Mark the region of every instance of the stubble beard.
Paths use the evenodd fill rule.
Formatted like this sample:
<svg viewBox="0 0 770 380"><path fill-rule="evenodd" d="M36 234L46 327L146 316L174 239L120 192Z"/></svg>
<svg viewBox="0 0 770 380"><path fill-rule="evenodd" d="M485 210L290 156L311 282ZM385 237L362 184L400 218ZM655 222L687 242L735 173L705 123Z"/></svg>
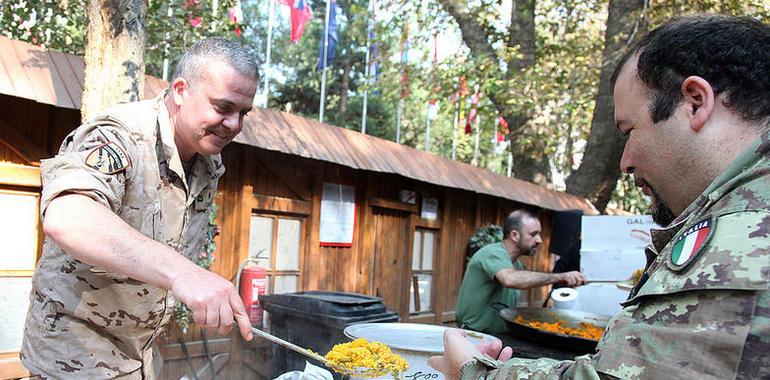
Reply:
<svg viewBox="0 0 770 380"><path fill-rule="evenodd" d="M651 209L652 218L654 222L663 227L670 225L677 217L671 209L660 197L660 196L654 189L650 188L653 194L652 204Z"/></svg>

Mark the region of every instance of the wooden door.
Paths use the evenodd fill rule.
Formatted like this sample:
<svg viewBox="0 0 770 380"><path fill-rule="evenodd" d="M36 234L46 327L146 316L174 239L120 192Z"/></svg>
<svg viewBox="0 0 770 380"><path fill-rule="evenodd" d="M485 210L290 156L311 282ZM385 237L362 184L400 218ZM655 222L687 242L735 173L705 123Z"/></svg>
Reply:
<svg viewBox="0 0 770 380"><path fill-rule="evenodd" d="M401 211L374 207L373 212L375 229L373 258L372 293L381 298L388 309L399 313L402 320L407 316L409 299L406 295L408 288L406 281L408 273L408 257L411 238L409 231L409 213Z"/></svg>

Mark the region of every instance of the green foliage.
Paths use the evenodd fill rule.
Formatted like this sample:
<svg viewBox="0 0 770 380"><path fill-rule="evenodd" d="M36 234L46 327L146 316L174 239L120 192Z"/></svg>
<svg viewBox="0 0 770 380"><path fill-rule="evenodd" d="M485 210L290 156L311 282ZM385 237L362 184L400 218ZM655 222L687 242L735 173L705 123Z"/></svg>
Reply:
<svg viewBox="0 0 770 380"><path fill-rule="evenodd" d="M365 76L366 39L369 19L368 0L340 0L338 56L327 72L326 122L349 129L360 130L364 91L368 91L367 134L395 141L397 109L401 97L403 69L408 69L407 87L410 93L403 101L401 143L424 150L428 100L439 100L440 109L437 120L432 121L429 151L442 157L451 157L453 136L457 133L457 161L470 163L473 157L475 134L464 134L465 117L471 108L464 98L454 105L450 97L457 91L459 78L464 75L471 93L477 84L482 94L478 108L480 117L479 166L501 174L507 171L507 152L500 152L494 142L497 115L502 111L521 116L527 121L518 134L507 136L512 150L533 157L546 157L560 178L569 176L579 163L590 128L601 68L608 0L537 0L535 11L535 64L530 69L516 71L510 63L523 54L514 46L510 46L508 25L511 13L500 0L480 0L467 3L468 10L487 34L495 56L476 57L462 44L445 59L435 66L432 62L434 33L461 40L460 27L437 0L377 3L374 44L379 46L380 74L378 83L367 83ZM146 72L161 77L164 57L168 57L172 69L175 59L197 39L207 36L238 38L251 45L264 61L268 26L268 0L242 2L243 19L235 23L228 17L228 9L235 1L219 1L215 12L210 1L148 1ZM321 74L316 68L324 18L325 0L309 0L314 15L297 44L289 44L288 7L276 2L271 59L269 108L285 109L312 118L317 118L320 100ZM86 34L85 0L18 0L0 2L0 34L74 54L83 55ZM652 27L675 15L697 12L748 15L770 23L770 4L765 0L735 0L726 2L714 0L667 0L650 3L644 15ZM611 205L633 212L645 212L648 206L644 195L625 177L619 181ZM403 33L408 29L410 38L409 63L404 66L400 61ZM454 128L454 111L459 110L458 129ZM503 100L502 104L492 104L491 95ZM554 183L556 189L563 189L562 183ZM194 27L191 20L201 21Z"/></svg>
<svg viewBox="0 0 770 380"><path fill-rule="evenodd" d="M215 36L240 40L245 26L240 19L234 22L229 16L229 10L237 2L233 0L218 0L216 11L212 7L214 2L206 1L171 0L169 1L151 1L148 6L147 13L147 34L145 64L147 73L161 78L163 74L163 58L169 58L169 78L173 73L176 60L194 43L200 39ZM169 7L172 14L168 16Z"/></svg>
<svg viewBox="0 0 770 380"><path fill-rule="evenodd" d="M15 39L77 55L84 55L86 28L85 0L73 0L69 1L53 0L40 0L38 1L6 1L0 2L0 34L10 38Z"/></svg>
<svg viewBox="0 0 770 380"><path fill-rule="evenodd" d="M206 232L206 240L203 247L203 251L196 256L192 260L195 264L209 271L215 259L214 252L216 249L216 245L214 241L215 236L219 235L221 228L214 223L217 215L218 206L213 203L208 219L208 224ZM174 306L174 314L176 323L181 329L184 335L186 334L191 320L192 320L191 311L186 304L179 302Z"/></svg>
<svg viewBox="0 0 770 380"><path fill-rule="evenodd" d="M627 211L633 214L645 214L649 213L650 202L647 196L642 193L641 189L635 185L633 177L627 174L623 174L618 182L615 190L608 204L609 208Z"/></svg>
<svg viewBox="0 0 770 380"><path fill-rule="evenodd" d="M247 27L239 20L235 22L229 18L228 10L233 6L235 0L220 0L215 13L212 7L212 2L202 1L174 0L170 1L151 1L148 5L146 22L147 30L145 65L147 74L161 77L164 58L169 57L172 70L174 61L193 43L202 37L219 36L229 38L239 38L238 34ZM57 1L53 0L31 1L17 1L0 2L0 34L12 38L48 48L82 56L85 50L87 21L85 0ZM168 16L169 7L173 10L172 15Z"/></svg>
<svg viewBox="0 0 770 380"><path fill-rule="evenodd" d="M490 225L481 227L475 231L473 235L468 240L466 252L468 261L478 250L487 245L500 242L504 239L504 235L502 227L492 224Z"/></svg>

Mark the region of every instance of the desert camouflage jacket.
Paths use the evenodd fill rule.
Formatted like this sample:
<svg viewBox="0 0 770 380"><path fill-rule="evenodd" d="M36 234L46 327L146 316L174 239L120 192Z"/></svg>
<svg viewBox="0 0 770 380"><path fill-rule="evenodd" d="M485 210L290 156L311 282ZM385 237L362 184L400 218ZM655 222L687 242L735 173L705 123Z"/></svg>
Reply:
<svg viewBox="0 0 770 380"><path fill-rule="evenodd" d="M505 363L500 369L486 374L487 378L502 379L599 379L612 378L637 379L751 379L770 378L770 216L770 133L766 133L728 167L668 228L652 231L653 242L646 250L648 264L644 275L623 306L623 310L612 318L595 355L587 355L566 361L547 359L531 360L515 358Z"/></svg>
<svg viewBox="0 0 770 380"><path fill-rule="evenodd" d="M196 156L187 178L175 145L168 114L163 98L119 105L92 121L81 126L67 137L56 157L41 162L42 185L41 212L44 218L46 208L55 197L66 192L74 192L88 196L107 207L138 231L170 246L190 258L202 252L209 213L218 179L224 170L219 156ZM50 240L45 239L42 257L35 272L21 355L22 362L34 374L52 378L146 378L154 376L152 342L170 318L175 302L170 292L82 262L72 257ZM93 229L107 229L111 227L94 225Z"/></svg>

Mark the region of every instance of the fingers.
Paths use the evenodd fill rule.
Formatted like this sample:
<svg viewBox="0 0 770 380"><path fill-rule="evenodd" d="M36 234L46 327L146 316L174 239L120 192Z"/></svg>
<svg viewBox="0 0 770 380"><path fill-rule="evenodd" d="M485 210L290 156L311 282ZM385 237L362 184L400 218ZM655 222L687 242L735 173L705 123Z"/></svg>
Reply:
<svg viewBox="0 0 770 380"><path fill-rule="evenodd" d="M510 347L504 347L500 353L500 354L497 360L502 361L500 362L505 362L511 359L513 355L513 349Z"/></svg>
<svg viewBox="0 0 770 380"><path fill-rule="evenodd" d="M206 325L207 321L205 320L207 319L206 312L206 305L204 304L200 306L190 305L187 306L192 310L193 314L193 319L195 323L202 325Z"/></svg>
<svg viewBox="0 0 770 380"><path fill-rule="evenodd" d="M214 304L212 305L207 305L206 310L206 318L205 325L210 328L219 328L220 314L220 305Z"/></svg>
<svg viewBox="0 0 770 380"><path fill-rule="evenodd" d="M448 370L448 367L445 360L444 356L433 356L428 359L427 364L432 368L436 370L445 374L447 374Z"/></svg>
<svg viewBox="0 0 770 380"><path fill-rule="evenodd" d="M232 329L233 319L233 313L228 301L220 304L220 308L219 312L220 316L220 324L218 329L219 335L228 335Z"/></svg>
<svg viewBox="0 0 770 380"><path fill-rule="evenodd" d="M488 357L493 358L497 358L502 348L502 342L497 339L483 339L477 346L478 350L483 354Z"/></svg>
<svg viewBox="0 0 770 380"><path fill-rule="evenodd" d="M229 298L229 304L233 313L233 316L239 328L240 333L243 338L248 341L252 340L253 334L250 320L242 301L238 295L233 291Z"/></svg>

